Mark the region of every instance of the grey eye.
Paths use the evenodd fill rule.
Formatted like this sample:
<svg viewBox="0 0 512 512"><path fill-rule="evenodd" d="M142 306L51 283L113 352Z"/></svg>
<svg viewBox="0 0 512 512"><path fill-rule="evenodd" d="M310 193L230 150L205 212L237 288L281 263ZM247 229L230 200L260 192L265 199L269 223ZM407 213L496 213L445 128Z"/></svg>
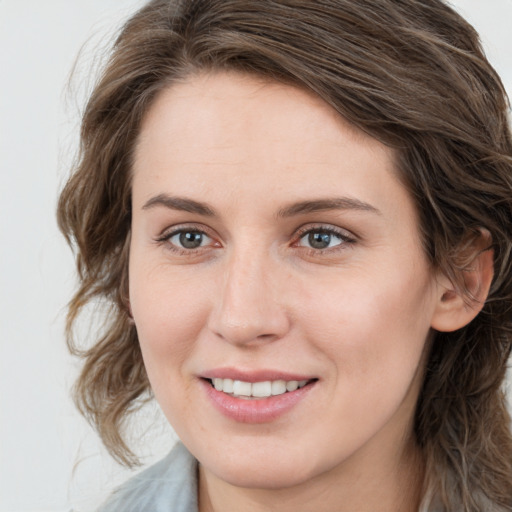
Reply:
<svg viewBox="0 0 512 512"><path fill-rule="evenodd" d="M335 233L323 230L315 230L309 232L302 236L299 242L299 245L319 250L326 249L337 246L342 244L344 240L341 236Z"/></svg>
<svg viewBox="0 0 512 512"><path fill-rule="evenodd" d="M195 249L203 246L211 242L211 238L201 232L195 231L183 231L176 233L169 239L171 243L179 247L186 249Z"/></svg>

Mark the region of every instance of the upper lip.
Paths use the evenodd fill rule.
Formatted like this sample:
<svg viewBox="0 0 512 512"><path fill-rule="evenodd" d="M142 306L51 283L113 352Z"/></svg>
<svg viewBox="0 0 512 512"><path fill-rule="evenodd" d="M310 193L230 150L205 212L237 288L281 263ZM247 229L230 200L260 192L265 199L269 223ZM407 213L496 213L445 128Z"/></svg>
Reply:
<svg viewBox="0 0 512 512"><path fill-rule="evenodd" d="M252 383L256 382L284 380L285 381L295 381L310 380L315 378L314 376L271 369L245 370L234 368L216 368L201 373L200 377L211 380L215 378L228 379L237 380Z"/></svg>

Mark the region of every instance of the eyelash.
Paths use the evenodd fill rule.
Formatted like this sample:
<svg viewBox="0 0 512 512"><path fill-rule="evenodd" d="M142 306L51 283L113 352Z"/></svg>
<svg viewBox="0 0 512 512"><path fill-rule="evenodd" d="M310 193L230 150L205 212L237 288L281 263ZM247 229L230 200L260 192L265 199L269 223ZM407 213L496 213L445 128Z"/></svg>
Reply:
<svg viewBox="0 0 512 512"><path fill-rule="evenodd" d="M186 225L182 226L176 226L171 231L167 231L154 240L160 244L166 244L168 250L180 255L186 255L190 256L195 254L204 249L204 246L190 249L180 247L170 241L174 236L187 233L193 233L202 235L214 240L214 237L207 232L203 227L191 225Z"/></svg>
<svg viewBox="0 0 512 512"><path fill-rule="evenodd" d="M319 225L313 226L309 225L300 228L297 232L293 246L302 248L310 254L315 256L332 254L334 252L345 250L348 246L352 245L356 242L356 238L348 232L346 230L338 229L332 226ZM340 240L340 243L334 246L321 249L310 247L300 246L298 245L301 240L312 233L319 233L334 236Z"/></svg>
<svg viewBox="0 0 512 512"><path fill-rule="evenodd" d="M352 245L356 242L356 238L345 230L337 229L331 226L319 225L314 226L308 225L298 229L294 236L294 240L291 245L305 251L309 254L317 256L330 254L347 248L346 245ZM186 225L184 226L176 226L170 231L165 232L154 240L156 243L165 244L169 250L177 254L191 256L205 249L205 246L200 246L196 248L188 248L180 247L170 241L174 236L187 233L193 233L208 237L213 241L216 239L210 234L202 226ZM334 236L341 241L333 247L321 248L308 247L299 245L300 241L312 233L319 233ZM220 247L219 243L216 247Z"/></svg>

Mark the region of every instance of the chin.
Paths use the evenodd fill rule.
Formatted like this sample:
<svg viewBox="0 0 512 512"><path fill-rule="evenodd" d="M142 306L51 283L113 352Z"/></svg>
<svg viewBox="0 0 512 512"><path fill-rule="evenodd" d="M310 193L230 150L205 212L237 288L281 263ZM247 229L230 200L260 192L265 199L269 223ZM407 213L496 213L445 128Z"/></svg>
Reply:
<svg viewBox="0 0 512 512"><path fill-rule="evenodd" d="M290 465L272 464L272 468L264 467L249 467L228 469L222 468L212 468L216 477L234 486L249 489L260 489L275 490L289 488L300 485L309 480L310 476L303 472L298 473L297 468L292 469L288 467Z"/></svg>
<svg viewBox="0 0 512 512"><path fill-rule="evenodd" d="M270 489L274 490L288 488L303 484L324 471L316 466L311 457L307 458L302 450L288 452L276 450L269 456L268 451L263 451L259 454L249 450L241 456L217 456L211 453L207 457L200 459L200 463L206 470L225 482L237 487L257 489Z"/></svg>

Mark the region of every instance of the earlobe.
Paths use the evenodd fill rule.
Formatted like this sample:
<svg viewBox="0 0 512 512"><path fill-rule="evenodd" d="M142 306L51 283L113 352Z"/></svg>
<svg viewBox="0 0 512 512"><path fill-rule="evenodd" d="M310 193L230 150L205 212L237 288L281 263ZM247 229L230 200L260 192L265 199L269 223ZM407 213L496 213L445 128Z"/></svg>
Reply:
<svg viewBox="0 0 512 512"><path fill-rule="evenodd" d="M127 305L126 312L128 316L130 326L131 325L135 325L135 323L130 302L128 300Z"/></svg>
<svg viewBox="0 0 512 512"><path fill-rule="evenodd" d="M437 281L438 289L437 303L431 324L432 328L438 331L449 332L459 329L470 323L482 309L487 298L493 277L493 269L494 253L490 246L490 236L488 232L482 230L480 235L465 251L471 249L471 257L465 258L468 262L463 269L457 270L462 286L457 286L445 275L439 276Z"/></svg>

